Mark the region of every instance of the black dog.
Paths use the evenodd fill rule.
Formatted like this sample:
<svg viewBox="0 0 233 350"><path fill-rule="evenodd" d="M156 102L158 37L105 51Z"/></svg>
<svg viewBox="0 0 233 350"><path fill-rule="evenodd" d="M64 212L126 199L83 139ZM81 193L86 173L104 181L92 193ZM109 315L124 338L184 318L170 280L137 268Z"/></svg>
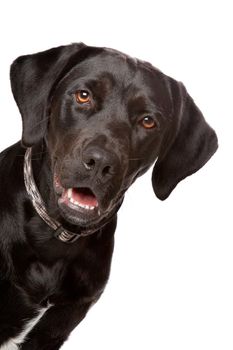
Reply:
<svg viewBox="0 0 233 350"><path fill-rule="evenodd" d="M27 350L58 350L70 333L85 316L91 305L97 301L104 289L109 275L118 210L123 200L124 194L137 177L145 173L157 158L153 172L152 181L154 192L162 200L167 198L177 183L203 166L217 149L217 137L205 120L182 84L165 75L150 64L130 57L114 50L103 48L88 47L83 44L72 44L32 55L19 57L11 66L11 81L13 94L23 119L23 130L22 141L2 152L0 158L0 350L20 349Z"/></svg>

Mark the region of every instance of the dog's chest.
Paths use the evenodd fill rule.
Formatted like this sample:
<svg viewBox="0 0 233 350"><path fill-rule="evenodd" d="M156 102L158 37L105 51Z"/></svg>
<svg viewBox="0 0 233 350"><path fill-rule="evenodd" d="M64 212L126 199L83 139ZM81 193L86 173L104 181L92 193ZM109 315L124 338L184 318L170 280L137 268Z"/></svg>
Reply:
<svg viewBox="0 0 233 350"><path fill-rule="evenodd" d="M81 300L95 299L103 290L109 275L110 265L111 260L108 256L108 253L105 257L97 251L93 249L85 249L82 253L78 254L76 258L72 260L61 258L56 260L52 263L46 263L41 260L37 260L27 264L23 280L21 280L21 285L26 292L30 300L36 304L45 305L48 301L53 304Z"/></svg>
<svg viewBox="0 0 233 350"><path fill-rule="evenodd" d="M33 329L40 321L43 316L49 309L52 305L50 304L46 304L48 305L42 308L38 308L35 313L35 317L31 318L30 320L26 320L24 324L23 325L21 332L20 332L15 336L7 341L1 346L0 345L0 350L16 350L20 349L20 345L26 341L28 335Z"/></svg>
<svg viewBox="0 0 233 350"><path fill-rule="evenodd" d="M26 341L30 333L42 320L50 310L49 309L61 304L73 303L77 301L90 304L97 300L104 288L108 275L106 266L103 268L99 268L102 263L102 259L98 260L98 254L93 253L87 249L84 254L80 254L76 259L72 261L62 258L50 264L46 263L41 260L29 261L24 273L18 281L20 285L20 290L23 290L22 297L25 301L25 296L32 303L34 310L34 315L27 319L22 324L22 329L13 337L7 340L0 348L0 350L16 350L20 349L20 345Z"/></svg>

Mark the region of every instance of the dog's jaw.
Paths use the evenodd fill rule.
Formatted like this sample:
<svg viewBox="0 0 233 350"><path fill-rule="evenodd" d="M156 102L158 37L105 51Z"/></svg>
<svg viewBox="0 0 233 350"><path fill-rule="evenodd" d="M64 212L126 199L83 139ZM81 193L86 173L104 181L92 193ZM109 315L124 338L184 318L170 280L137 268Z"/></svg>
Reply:
<svg viewBox="0 0 233 350"><path fill-rule="evenodd" d="M107 222L118 210L123 200L123 194L121 193L115 200L111 201L107 209L103 209L98 198L90 188L75 187L71 188L64 188L61 183L59 175L54 171L54 177L53 184L55 196L60 213L63 218L72 225L76 225L85 229L102 227L103 223Z"/></svg>

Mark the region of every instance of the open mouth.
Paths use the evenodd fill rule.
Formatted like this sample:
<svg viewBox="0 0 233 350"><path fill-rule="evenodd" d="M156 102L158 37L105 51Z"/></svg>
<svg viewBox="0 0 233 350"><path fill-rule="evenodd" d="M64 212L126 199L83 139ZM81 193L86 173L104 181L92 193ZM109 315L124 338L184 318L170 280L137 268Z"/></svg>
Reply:
<svg viewBox="0 0 233 350"><path fill-rule="evenodd" d="M82 208L80 209L88 210L92 211L98 208L98 201L96 197L92 191L88 188L68 188L70 189L65 189L62 194L61 199L64 203L72 206L73 207L77 207L77 209Z"/></svg>
<svg viewBox="0 0 233 350"><path fill-rule="evenodd" d="M60 177L55 172L54 177L54 189L57 196L58 204L61 214L66 220L72 224L78 225L84 227L88 227L99 224L108 218L112 209L116 207L109 205L106 209L103 205L103 199L101 203L101 201L90 187L77 187L64 188L61 183Z"/></svg>
<svg viewBox="0 0 233 350"><path fill-rule="evenodd" d="M76 188L72 188L64 189L61 195L58 200L58 205L60 208L62 215L71 223L76 225L87 226L93 225L95 222L99 222L101 218L101 215L97 198L91 190L91 189L85 187L81 188Z"/></svg>
<svg viewBox="0 0 233 350"><path fill-rule="evenodd" d="M58 196L58 204L64 217L69 221L74 224L88 226L94 222L99 221L101 216L98 199L92 190L88 187L82 187L64 188L61 184L60 179L55 173L54 180L54 185L55 191Z"/></svg>

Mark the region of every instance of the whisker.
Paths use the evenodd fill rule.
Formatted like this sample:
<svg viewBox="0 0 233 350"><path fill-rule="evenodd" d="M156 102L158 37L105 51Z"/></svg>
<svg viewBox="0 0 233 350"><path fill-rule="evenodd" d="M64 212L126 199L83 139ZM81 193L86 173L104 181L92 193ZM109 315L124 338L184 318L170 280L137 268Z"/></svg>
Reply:
<svg viewBox="0 0 233 350"><path fill-rule="evenodd" d="M49 152L46 150L44 151L42 151L37 153L33 153L33 156L36 155L34 156L41 155Z"/></svg>
<svg viewBox="0 0 233 350"><path fill-rule="evenodd" d="M33 154L33 156L40 156L46 153L48 153L48 151L46 150L44 151ZM25 157L25 155L23 154L18 154L20 155L16 155L16 157ZM35 158L31 159L34 160L34 159Z"/></svg>
<svg viewBox="0 0 233 350"><path fill-rule="evenodd" d="M143 160L145 158L130 158L127 160L132 161Z"/></svg>
<svg viewBox="0 0 233 350"><path fill-rule="evenodd" d="M33 158L32 156L31 161L34 161L41 160L41 158Z"/></svg>
<svg viewBox="0 0 233 350"><path fill-rule="evenodd" d="M49 119L49 117L46 117L44 118L40 121L35 124L32 129L34 129L35 128Z"/></svg>
<svg viewBox="0 0 233 350"><path fill-rule="evenodd" d="M25 155L24 154L22 155L16 155L16 157L23 157L24 159Z"/></svg>

